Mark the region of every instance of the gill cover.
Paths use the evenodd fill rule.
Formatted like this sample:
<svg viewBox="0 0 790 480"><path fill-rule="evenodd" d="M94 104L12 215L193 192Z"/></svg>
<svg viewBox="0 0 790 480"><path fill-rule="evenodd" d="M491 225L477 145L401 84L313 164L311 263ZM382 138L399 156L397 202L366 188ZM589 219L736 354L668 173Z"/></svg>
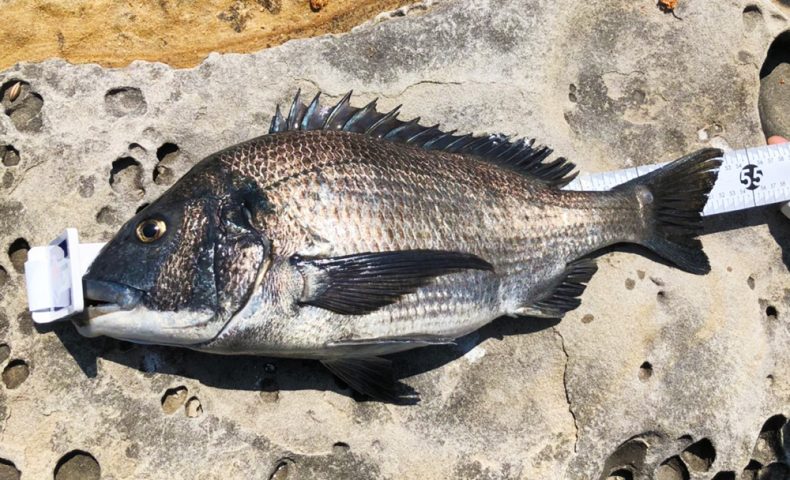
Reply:
<svg viewBox="0 0 790 480"><path fill-rule="evenodd" d="M212 156L197 165L156 201L129 220L103 249L84 278L87 297L110 304L89 311L88 319L78 323L79 332L89 336L104 335L138 342L185 345L211 340L247 301L270 252L268 239L251 222L266 201L256 188L248 183L237 185ZM121 298L135 298L132 302L121 302Z"/></svg>

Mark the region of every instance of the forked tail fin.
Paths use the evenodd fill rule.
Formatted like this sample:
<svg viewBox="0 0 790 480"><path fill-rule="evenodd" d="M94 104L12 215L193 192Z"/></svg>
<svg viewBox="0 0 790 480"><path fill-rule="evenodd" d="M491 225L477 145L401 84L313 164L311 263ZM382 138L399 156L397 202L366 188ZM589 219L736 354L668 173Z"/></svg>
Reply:
<svg viewBox="0 0 790 480"><path fill-rule="evenodd" d="M703 274L710 271L709 261L697 236L702 230L702 211L707 201L708 196L716 180L723 152L718 149L703 149L680 158L661 168L616 187L614 191L632 191L642 206L646 227L646 236L639 243L645 246L690 273Z"/></svg>

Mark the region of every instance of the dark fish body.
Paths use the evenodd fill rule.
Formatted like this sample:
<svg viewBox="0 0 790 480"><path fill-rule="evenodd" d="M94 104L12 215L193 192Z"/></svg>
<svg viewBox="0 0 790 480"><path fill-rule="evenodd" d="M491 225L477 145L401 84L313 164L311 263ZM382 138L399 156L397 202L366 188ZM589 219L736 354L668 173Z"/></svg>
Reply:
<svg viewBox="0 0 790 480"><path fill-rule="evenodd" d="M702 274L710 268L696 236L700 228L700 213L716 176L718 150L702 150L608 192L560 191L573 165L562 159L546 162L550 150L500 137L455 136L376 112L374 108L354 109L345 99L335 107L320 109L317 100L305 107L296 99L287 120L276 114L270 134L231 147L203 160L158 200L128 222L92 266L85 280L87 295L118 307L78 324L82 334L113 336L139 342L179 345L205 351L319 359L355 389L383 399L394 395L387 376L388 362L378 356L431 344L449 343L502 315L558 317L579 305L579 297L596 268L587 255L615 243L637 243L649 247L688 271Z"/></svg>

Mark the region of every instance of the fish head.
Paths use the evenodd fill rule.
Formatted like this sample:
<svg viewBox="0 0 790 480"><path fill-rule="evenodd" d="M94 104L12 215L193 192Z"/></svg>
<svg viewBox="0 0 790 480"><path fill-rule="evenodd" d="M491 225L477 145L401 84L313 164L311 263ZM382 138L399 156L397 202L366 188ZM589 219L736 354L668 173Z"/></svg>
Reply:
<svg viewBox="0 0 790 480"><path fill-rule="evenodd" d="M87 313L74 321L80 333L86 336L104 335L133 342L172 345L196 345L211 340L244 305L261 282L269 262L270 242L253 224L255 214L265 207L264 197L253 183L238 182L216 162L203 161L195 167L157 200L138 213L124 225L98 255L83 278L85 297L101 304L88 307Z"/></svg>

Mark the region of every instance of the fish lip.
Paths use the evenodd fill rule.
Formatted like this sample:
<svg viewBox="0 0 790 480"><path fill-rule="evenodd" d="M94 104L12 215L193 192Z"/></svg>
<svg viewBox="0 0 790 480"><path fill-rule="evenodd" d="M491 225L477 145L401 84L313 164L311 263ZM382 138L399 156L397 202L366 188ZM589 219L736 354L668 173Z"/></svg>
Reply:
<svg viewBox="0 0 790 480"><path fill-rule="evenodd" d="M125 310L130 310L136 307L140 302L143 296L143 291L115 282L91 279L83 277L83 290L85 299L101 302L106 304L94 307L88 307L89 311L93 311L98 314L109 313L118 309ZM104 313L103 310L111 310ZM118 308L112 308L114 306Z"/></svg>

